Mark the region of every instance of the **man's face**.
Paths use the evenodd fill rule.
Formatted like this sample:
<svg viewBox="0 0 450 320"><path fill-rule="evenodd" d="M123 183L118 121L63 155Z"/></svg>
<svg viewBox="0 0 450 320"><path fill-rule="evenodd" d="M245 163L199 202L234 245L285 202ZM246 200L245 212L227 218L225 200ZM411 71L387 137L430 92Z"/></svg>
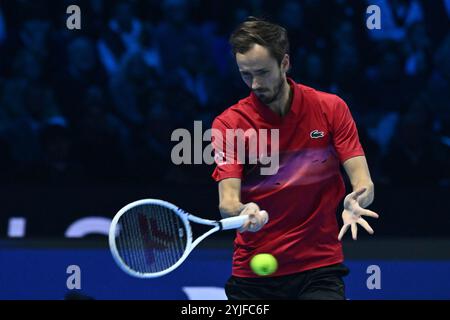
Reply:
<svg viewBox="0 0 450 320"><path fill-rule="evenodd" d="M288 56L286 55L280 66L276 60L265 47L255 44L251 49L244 53L236 53L236 59L242 79L248 86L264 104L270 104L278 99L282 91L283 85L286 79L286 74L289 64Z"/></svg>

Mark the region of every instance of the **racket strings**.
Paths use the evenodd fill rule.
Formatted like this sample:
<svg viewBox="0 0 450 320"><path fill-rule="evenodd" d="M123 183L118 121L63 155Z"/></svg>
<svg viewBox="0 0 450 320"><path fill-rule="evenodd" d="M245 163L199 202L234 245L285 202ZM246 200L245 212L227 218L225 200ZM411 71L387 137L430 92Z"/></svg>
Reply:
<svg viewBox="0 0 450 320"><path fill-rule="evenodd" d="M176 263L182 256L186 248L187 238L187 233L183 222L180 217L171 210L165 207L153 204L149 205L136 206L121 216L118 224L119 230L116 236L117 249L121 258L126 265L135 271L142 273L155 273L167 269Z"/></svg>

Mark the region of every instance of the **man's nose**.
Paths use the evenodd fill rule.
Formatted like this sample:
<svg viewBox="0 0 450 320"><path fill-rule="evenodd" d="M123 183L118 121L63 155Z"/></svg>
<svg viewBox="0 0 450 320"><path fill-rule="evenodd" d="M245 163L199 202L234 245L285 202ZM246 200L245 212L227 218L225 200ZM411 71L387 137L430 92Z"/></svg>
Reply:
<svg viewBox="0 0 450 320"><path fill-rule="evenodd" d="M261 86L259 82L256 78L253 78L252 83L252 90L258 90L262 87Z"/></svg>

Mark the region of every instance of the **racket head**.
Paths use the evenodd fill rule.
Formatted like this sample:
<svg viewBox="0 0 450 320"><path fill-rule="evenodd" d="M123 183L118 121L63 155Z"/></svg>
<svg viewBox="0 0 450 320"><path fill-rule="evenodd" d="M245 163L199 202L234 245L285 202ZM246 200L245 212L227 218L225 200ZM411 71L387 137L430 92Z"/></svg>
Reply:
<svg viewBox="0 0 450 320"><path fill-rule="evenodd" d="M192 232L187 213L171 203L156 199L143 199L131 203L120 209L113 219L109 231L109 244L112 255L118 266L129 275L140 278L155 278L165 275L178 267L188 256L192 243Z"/></svg>

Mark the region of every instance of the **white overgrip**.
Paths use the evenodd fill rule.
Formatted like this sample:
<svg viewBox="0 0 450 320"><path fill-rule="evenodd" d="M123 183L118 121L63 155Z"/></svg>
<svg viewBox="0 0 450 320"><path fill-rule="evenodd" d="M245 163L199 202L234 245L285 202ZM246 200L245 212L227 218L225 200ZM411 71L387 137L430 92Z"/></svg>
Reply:
<svg viewBox="0 0 450 320"><path fill-rule="evenodd" d="M238 216L227 218L220 220L222 227L223 230L236 229L240 228L248 219L248 215L242 215Z"/></svg>

